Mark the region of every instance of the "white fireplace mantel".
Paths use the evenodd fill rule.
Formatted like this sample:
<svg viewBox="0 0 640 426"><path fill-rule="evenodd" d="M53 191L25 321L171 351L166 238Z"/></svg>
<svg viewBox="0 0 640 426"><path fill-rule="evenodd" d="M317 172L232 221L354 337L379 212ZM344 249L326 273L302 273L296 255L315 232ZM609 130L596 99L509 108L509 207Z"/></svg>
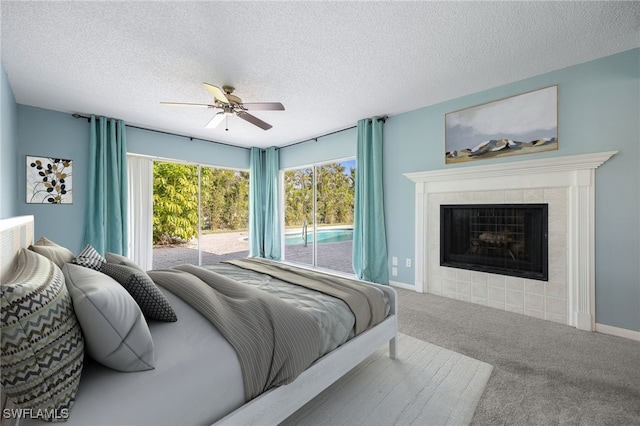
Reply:
<svg viewBox="0 0 640 426"><path fill-rule="evenodd" d="M424 292L427 281L427 270L429 252L427 245L430 237L428 234L429 194L440 193L482 191L482 192L542 188L568 188L567 231L567 269L566 273L568 312L568 324L584 330L595 331L595 261L594 250L595 220L595 169L617 153L617 151L519 161L505 163L451 168L404 174L415 183L415 287L417 292Z"/></svg>

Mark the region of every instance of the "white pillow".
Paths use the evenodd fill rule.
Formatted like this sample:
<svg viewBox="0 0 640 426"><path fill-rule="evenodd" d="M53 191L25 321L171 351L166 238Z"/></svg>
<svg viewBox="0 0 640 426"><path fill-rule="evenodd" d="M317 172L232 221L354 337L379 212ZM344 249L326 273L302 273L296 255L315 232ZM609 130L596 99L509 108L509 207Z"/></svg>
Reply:
<svg viewBox="0 0 640 426"><path fill-rule="evenodd" d="M70 250L42 236L39 240L29 247L29 249L52 260L61 269L64 264L73 260L74 256Z"/></svg>
<svg viewBox="0 0 640 426"><path fill-rule="evenodd" d="M107 252L105 255L106 261L109 263L128 266L136 269L140 271L145 272L140 266L133 261L122 255L110 252Z"/></svg>
<svg viewBox="0 0 640 426"><path fill-rule="evenodd" d="M69 263L62 268L65 277L67 287L73 301L74 309L84 335L86 350L92 358L104 365L116 370L128 372L154 369L155 363L153 341L147 324L138 305L128 292L117 282L110 277L92 269Z"/></svg>

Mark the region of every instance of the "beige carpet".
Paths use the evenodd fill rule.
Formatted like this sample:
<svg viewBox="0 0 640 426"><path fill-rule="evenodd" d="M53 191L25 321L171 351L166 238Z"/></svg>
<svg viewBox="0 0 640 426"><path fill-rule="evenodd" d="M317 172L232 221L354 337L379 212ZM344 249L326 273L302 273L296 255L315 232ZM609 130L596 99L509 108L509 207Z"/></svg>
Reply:
<svg viewBox="0 0 640 426"><path fill-rule="evenodd" d="M398 343L399 357L395 361L388 358L388 347L382 348L287 419L282 425L465 425L469 423L492 371L491 365L400 333Z"/></svg>
<svg viewBox="0 0 640 426"><path fill-rule="evenodd" d="M398 288L399 326L401 332L491 364L493 372L472 419L472 425L483 426L507 425L514 426L578 425L591 426L640 426L640 342L619 337L579 330L565 325L462 301Z"/></svg>

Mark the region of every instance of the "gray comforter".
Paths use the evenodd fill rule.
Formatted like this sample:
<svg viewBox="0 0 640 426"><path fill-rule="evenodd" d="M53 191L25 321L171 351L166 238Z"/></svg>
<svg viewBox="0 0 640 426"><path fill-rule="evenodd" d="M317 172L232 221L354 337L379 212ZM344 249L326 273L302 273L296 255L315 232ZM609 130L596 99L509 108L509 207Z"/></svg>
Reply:
<svg viewBox="0 0 640 426"><path fill-rule="evenodd" d="M182 265L166 270L149 271L149 275L155 283L174 293L191 305L214 324L235 349L242 367L246 401L250 400L272 387L290 383L320 355L320 335L318 326L310 315L287 304L276 297L256 289L241 284L215 272L191 265Z"/></svg>
<svg viewBox="0 0 640 426"><path fill-rule="evenodd" d="M201 266L208 269L279 298L291 306L303 311L312 316L319 327L321 336L320 343L320 357L335 349L350 339L355 336L355 317L346 303L340 299L287 282L280 280L269 275L242 268L225 262Z"/></svg>
<svg viewBox="0 0 640 426"><path fill-rule="evenodd" d="M372 286L365 285L361 282L354 279L332 275L261 258L244 258L225 262L246 269L271 276L284 281L335 297L345 302L355 317L355 334L357 335L380 323L388 315L388 306L383 292Z"/></svg>

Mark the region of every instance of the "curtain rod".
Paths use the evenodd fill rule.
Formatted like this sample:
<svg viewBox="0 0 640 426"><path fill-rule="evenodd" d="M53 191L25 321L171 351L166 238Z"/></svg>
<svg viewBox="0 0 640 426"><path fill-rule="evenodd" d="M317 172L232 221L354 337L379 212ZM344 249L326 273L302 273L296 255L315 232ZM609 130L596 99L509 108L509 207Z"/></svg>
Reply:
<svg viewBox="0 0 640 426"><path fill-rule="evenodd" d="M163 131L136 126L125 123L125 126L141 130L149 131L168 135L186 138L193 140L199 140L207 142L215 143L236 148L244 148L239 146L227 143L215 141L189 136ZM342 129L304 140L279 147L276 149L280 149L311 141L316 141L320 138L335 134L344 131L356 128L358 126L352 126L347 128ZM73 112L72 117L79 119L87 119L90 123L90 117ZM382 121L384 124L389 117L385 115L377 118L377 121Z"/></svg>
<svg viewBox="0 0 640 426"><path fill-rule="evenodd" d="M169 132L158 130L146 128L128 124L124 123L126 127L163 134L185 138L192 140L199 140L207 142L214 143L231 147L238 148L245 148L240 146L222 142L204 139L196 137L188 136ZM86 116L76 113L71 116L77 119L87 119L90 123L90 117Z"/></svg>
<svg viewBox="0 0 640 426"><path fill-rule="evenodd" d="M348 130L349 130L353 129L357 127L357 124L356 126L352 126L331 132L318 136L293 143L279 147L279 149L292 146L311 141L315 141L317 142L319 138L325 137L328 136ZM379 117L378 116L377 121L382 121L384 124L389 117L385 115L386 116ZM371 119L367 119L370 121L371 123Z"/></svg>

